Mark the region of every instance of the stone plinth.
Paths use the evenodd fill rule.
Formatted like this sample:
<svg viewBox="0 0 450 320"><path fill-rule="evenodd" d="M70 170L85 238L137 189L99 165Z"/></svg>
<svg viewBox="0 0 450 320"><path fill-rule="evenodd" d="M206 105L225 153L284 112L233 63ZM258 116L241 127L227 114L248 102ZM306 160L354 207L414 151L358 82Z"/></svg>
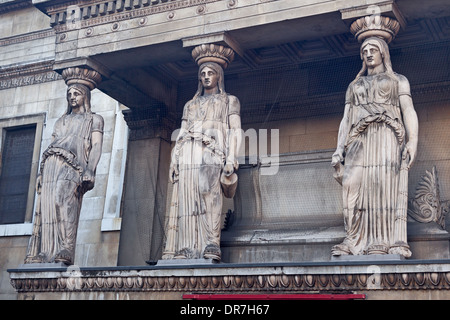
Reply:
<svg viewBox="0 0 450 320"><path fill-rule="evenodd" d="M20 270L25 270L29 271L33 269L35 270L39 270L43 269L47 270L48 269L62 269L66 270L69 266L61 262L57 262L59 263L34 263L20 264L18 268Z"/></svg>
<svg viewBox="0 0 450 320"><path fill-rule="evenodd" d="M160 260L159 259L155 266L174 266L178 267L183 266L187 268L191 267L204 266L216 264L219 263L215 260L211 259L169 259L165 260Z"/></svg>
<svg viewBox="0 0 450 320"><path fill-rule="evenodd" d="M363 262L372 261L402 261L406 259L406 258L398 254L373 254L371 255L350 255L332 256L332 261L348 262L355 261L365 261Z"/></svg>

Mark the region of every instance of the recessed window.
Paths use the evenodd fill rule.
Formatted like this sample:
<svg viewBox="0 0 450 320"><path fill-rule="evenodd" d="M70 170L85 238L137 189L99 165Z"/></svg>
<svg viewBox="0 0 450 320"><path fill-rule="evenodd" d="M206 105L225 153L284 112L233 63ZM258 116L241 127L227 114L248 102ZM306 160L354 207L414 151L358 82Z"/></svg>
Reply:
<svg viewBox="0 0 450 320"><path fill-rule="evenodd" d="M0 184L0 224L24 223L26 215L32 165L36 131L36 124L27 126L4 129L1 163Z"/></svg>
<svg viewBox="0 0 450 320"><path fill-rule="evenodd" d="M36 180L38 172L39 160L41 153L41 146L46 115L43 113L0 119L0 237L5 236L13 236L31 234L31 230L36 191Z"/></svg>

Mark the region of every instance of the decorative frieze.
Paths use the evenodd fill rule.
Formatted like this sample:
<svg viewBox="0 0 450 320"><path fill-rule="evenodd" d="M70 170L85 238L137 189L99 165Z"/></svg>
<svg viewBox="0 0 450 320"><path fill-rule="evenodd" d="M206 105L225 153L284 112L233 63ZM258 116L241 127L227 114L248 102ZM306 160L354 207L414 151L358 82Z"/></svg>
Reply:
<svg viewBox="0 0 450 320"><path fill-rule="evenodd" d="M58 31L64 31L69 28L71 28L71 24L78 23L80 28L109 22L126 20L131 18L142 17L154 14L168 12L168 19L172 19L174 15L173 10L191 7L199 6L196 11L199 14L203 14L205 10L204 4L220 1L221 0L110 0L108 1L94 1L87 5L80 2L76 2L62 6L56 6L47 8L47 13L51 18L51 25Z"/></svg>
<svg viewBox="0 0 450 320"><path fill-rule="evenodd" d="M22 9L31 7L32 5L31 1L27 0L7 0L5 1L1 1L0 4L0 14L8 13L8 12L16 10L20 10Z"/></svg>
<svg viewBox="0 0 450 320"><path fill-rule="evenodd" d="M19 292L90 292L94 291L111 292L133 291L138 292L178 292L219 293L230 292L237 293L278 292L283 293L320 291L324 293L329 292L347 291L396 290L450 290L450 271L435 271L416 270L418 272L360 273L309 273L287 274L282 273L264 274L240 274L240 272L232 272L220 275L172 275L168 272L162 276L154 276L146 275L144 271L124 272L116 271L86 272L73 269L66 272L38 272L34 275L11 273L11 284ZM379 266L372 266L373 271L379 270Z"/></svg>
<svg viewBox="0 0 450 320"><path fill-rule="evenodd" d="M61 75L53 71L53 61L46 61L27 65L23 66L14 66L0 70L0 90L8 89L17 87L30 85L43 83L62 79Z"/></svg>
<svg viewBox="0 0 450 320"><path fill-rule="evenodd" d="M44 30L16 36L0 39L0 46L5 46L29 41L51 37L55 35L55 31L52 29L46 29L48 30Z"/></svg>

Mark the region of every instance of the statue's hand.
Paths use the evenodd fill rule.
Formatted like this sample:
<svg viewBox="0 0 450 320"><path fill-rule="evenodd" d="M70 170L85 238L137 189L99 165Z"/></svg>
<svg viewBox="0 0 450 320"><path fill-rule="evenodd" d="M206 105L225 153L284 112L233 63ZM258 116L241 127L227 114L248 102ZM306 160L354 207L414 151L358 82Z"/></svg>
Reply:
<svg viewBox="0 0 450 320"><path fill-rule="evenodd" d="M88 169L83 173L82 182L84 186L85 184L85 188L86 190L90 190L94 187L95 181L95 175L93 171Z"/></svg>
<svg viewBox="0 0 450 320"><path fill-rule="evenodd" d="M36 182L36 191L39 195L41 193L42 185L42 176L40 173L37 177Z"/></svg>
<svg viewBox="0 0 450 320"><path fill-rule="evenodd" d="M178 165L179 164L175 164L171 163L169 171L169 179L172 184L178 181L179 172Z"/></svg>
<svg viewBox="0 0 450 320"><path fill-rule="evenodd" d="M341 152L335 152L332 157L331 165L335 168L339 165L343 163L344 159L344 158Z"/></svg>
<svg viewBox="0 0 450 320"><path fill-rule="evenodd" d="M230 176L234 171L234 165L231 163L227 162L224 167L223 171L226 176Z"/></svg>
<svg viewBox="0 0 450 320"><path fill-rule="evenodd" d="M337 182L342 185L343 175L344 167L343 169L343 164L344 158L342 152L341 152L338 150L333 154L331 164L334 167L335 171L333 175Z"/></svg>
<svg viewBox="0 0 450 320"><path fill-rule="evenodd" d="M409 171L410 168L413 164L416 158L416 149L413 145L412 143L408 142L405 146L402 153L402 159L404 160L408 159L407 158L409 154L409 159L407 167Z"/></svg>

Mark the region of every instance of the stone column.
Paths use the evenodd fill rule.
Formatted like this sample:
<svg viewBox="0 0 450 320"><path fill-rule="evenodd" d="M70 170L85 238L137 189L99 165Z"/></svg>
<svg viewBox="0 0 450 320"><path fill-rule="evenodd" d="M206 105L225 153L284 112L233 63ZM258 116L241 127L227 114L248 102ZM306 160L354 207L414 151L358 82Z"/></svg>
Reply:
<svg viewBox="0 0 450 320"><path fill-rule="evenodd" d="M132 110L124 114L129 128L129 138L123 198L121 235L120 236L118 265L138 265L157 260L161 255L164 227L164 219L166 203L168 175L170 160L171 135L175 125L166 111L166 107L162 105L140 110Z"/></svg>

